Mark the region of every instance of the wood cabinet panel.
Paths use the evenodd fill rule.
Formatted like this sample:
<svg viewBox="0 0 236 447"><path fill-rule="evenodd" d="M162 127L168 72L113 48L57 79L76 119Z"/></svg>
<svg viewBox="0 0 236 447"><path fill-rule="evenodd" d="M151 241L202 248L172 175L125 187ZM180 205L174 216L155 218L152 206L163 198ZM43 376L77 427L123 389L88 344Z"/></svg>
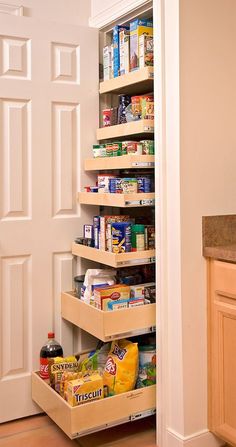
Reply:
<svg viewBox="0 0 236 447"><path fill-rule="evenodd" d="M217 435L236 446L236 297L235 293L236 277L236 265L212 260L209 263L209 299L208 303L209 343L208 359L209 381L209 428Z"/></svg>

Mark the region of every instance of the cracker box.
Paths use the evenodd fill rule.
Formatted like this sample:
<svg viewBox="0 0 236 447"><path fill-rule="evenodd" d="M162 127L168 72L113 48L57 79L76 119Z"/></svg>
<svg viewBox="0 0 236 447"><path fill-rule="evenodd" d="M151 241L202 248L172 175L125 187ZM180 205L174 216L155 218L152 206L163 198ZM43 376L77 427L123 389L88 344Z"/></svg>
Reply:
<svg viewBox="0 0 236 447"><path fill-rule="evenodd" d="M103 379L98 373L94 373L94 374L82 377L82 378L74 380L68 382L67 386L66 395L66 399L71 406L75 406L95 400L101 399L104 397L103 390Z"/></svg>
<svg viewBox="0 0 236 447"><path fill-rule="evenodd" d="M130 70L133 71L139 68L139 37L144 34L149 36L153 36L153 25L152 21L145 19L136 19L130 23Z"/></svg>
<svg viewBox="0 0 236 447"><path fill-rule="evenodd" d="M113 70L114 78L119 76L120 74L120 40L119 35L121 30L129 30L129 26L117 25L113 28Z"/></svg>
<svg viewBox="0 0 236 447"><path fill-rule="evenodd" d="M130 60L129 53L129 39L130 41L129 31L125 30L121 30L120 33L120 75L123 75L129 73L129 58Z"/></svg>
<svg viewBox="0 0 236 447"><path fill-rule="evenodd" d="M109 286L102 288L104 289L100 288L94 290L94 299L95 307L101 310L105 311L109 310L108 305L109 302L113 301L124 300L128 300L130 296L130 287L126 285L120 284L116 284L118 285Z"/></svg>
<svg viewBox="0 0 236 447"><path fill-rule="evenodd" d="M124 300L117 300L108 302L107 306L109 311L110 310L112 311L114 310L118 310L126 308L128 308L129 300L130 299L126 299Z"/></svg>
<svg viewBox="0 0 236 447"><path fill-rule="evenodd" d="M153 66L153 37L145 34L142 34L139 38L139 69L143 68L147 66Z"/></svg>

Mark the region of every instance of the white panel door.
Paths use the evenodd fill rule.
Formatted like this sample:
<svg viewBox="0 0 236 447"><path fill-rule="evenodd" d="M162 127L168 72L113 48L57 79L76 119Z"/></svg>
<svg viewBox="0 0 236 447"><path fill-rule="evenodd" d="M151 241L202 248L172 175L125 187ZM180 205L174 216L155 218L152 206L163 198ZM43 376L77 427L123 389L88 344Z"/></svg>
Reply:
<svg viewBox="0 0 236 447"><path fill-rule="evenodd" d="M0 275L0 422L30 415L40 411L31 400L31 371L38 369L40 349L47 337L47 332L54 329L58 340L63 346L65 355L73 351L73 330L71 325L60 318L60 291L71 289L75 265L71 252L71 241L82 232L82 225L91 221L92 211L81 210L76 201L76 192L88 182L83 176L83 160L95 140L95 130L98 124L98 56L97 31L87 28L68 26L22 17L17 17L0 14Z"/></svg>

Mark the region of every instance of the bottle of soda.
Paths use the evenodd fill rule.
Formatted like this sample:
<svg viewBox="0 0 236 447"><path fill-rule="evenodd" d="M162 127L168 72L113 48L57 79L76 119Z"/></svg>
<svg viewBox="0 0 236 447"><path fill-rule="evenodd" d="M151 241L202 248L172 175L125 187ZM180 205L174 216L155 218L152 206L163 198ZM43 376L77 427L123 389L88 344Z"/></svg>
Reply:
<svg viewBox="0 0 236 447"><path fill-rule="evenodd" d="M53 332L49 332L48 335L48 339L45 343L41 349L40 354L40 377L45 380L49 379L48 362L48 358L52 358L58 356L63 357L63 350L60 344L55 340L55 336Z"/></svg>

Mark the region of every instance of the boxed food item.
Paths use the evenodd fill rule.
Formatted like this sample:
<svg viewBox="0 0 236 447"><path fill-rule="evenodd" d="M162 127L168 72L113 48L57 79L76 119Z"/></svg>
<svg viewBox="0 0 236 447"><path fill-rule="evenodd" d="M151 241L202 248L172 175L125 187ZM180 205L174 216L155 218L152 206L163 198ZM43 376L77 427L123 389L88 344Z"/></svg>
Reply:
<svg viewBox="0 0 236 447"><path fill-rule="evenodd" d="M113 64L114 78L119 76L120 74L120 41L119 37L120 31L124 30L128 31L130 27L121 25L115 25L113 29Z"/></svg>
<svg viewBox="0 0 236 447"><path fill-rule="evenodd" d="M130 298L133 299L140 299L138 298L146 299L153 303L155 302L156 294L156 286L154 282L150 282L152 283L147 283L135 285L131 285L130 288Z"/></svg>
<svg viewBox="0 0 236 447"><path fill-rule="evenodd" d="M131 71L135 70L139 68L139 37L144 34L151 36L153 36L153 22L147 19L134 19L130 24L130 69Z"/></svg>
<svg viewBox="0 0 236 447"><path fill-rule="evenodd" d="M110 108L108 109L104 109L102 112L102 121L103 127L111 126L111 121L112 109Z"/></svg>
<svg viewBox="0 0 236 447"><path fill-rule="evenodd" d="M103 381L102 377L97 373L85 375L81 378L75 380L69 381L67 385L67 389L65 393L66 399L71 406L75 406L95 400L101 399L104 397L103 392Z"/></svg>
<svg viewBox="0 0 236 447"><path fill-rule="evenodd" d="M108 308L108 310L118 310L126 308L128 308L129 299L124 299L126 300L117 300L108 302L107 306Z"/></svg>
<svg viewBox="0 0 236 447"><path fill-rule="evenodd" d="M100 216L100 241L99 239L100 244L99 248L102 250L107 251L112 251L111 234L111 223L116 222L121 222L128 221L130 220L130 216L126 215L106 215L104 216Z"/></svg>
<svg viewBox="0 0 236 447"><path fill-rule="evenodd" d="M113 61L113 51L112 44L111 46L107 46L103 48L103 77L104 81L111 79L113 77L112 74L113 69L112 65Z"/></svg>
<svg viewBox="0 0 236 447"><path fill-rule="evenodd" d="M112 252L115 253L119 253L130 252L131 250L131 224L128 222L116 222L111 224L111 228L112 248Z"/></svg>
<svg viewBox="0 0 236 447"><path fill-rule="evenodd" d="M142 108L142 119L145 119L154 120L154 99L153 94L148 94L150 95L143 95L141 100Z"/></svg>
<svg viewBox="0 0 236 447"><path fill-rule="evenodd" d="M125 178L121 179L121 189L123 194L137 193L138 191L138 183L136 178Z"/></svg>
<svg viewBox="0 0 236 447"><path fill-rule="evenodd" d="M123 75L128 73L129 71L129 58L130 60L129 53L129 38L130 40L129 31L124 29L122 30L121 30L119 35L120 47L120 75Z"/></svg>
<svg viewBox="0 0 236 447"><path fill-rule="evenodd" d="M139 67L140 69L145 67L146 66L153 66L153 37L149 35L143 34L139 37Z"/></svg>
<svg viewBox="0 0 236 447"><path fill-rule="evenodd" d="M62 375L65 372L78 372L78 367L79 365L77 360L75 356L70 356L64 358L60 357L50 358L48 359L49 369L49 373L50 385L58 392L60 392L60 383Z"/></svg>
<svg viewBox="0 0 236 447"><path fill-rule="evenodd" d="M115 176L110 174L99 174L97 178L98 184L98 193L109 193L109 179L114 178L115 178Z"/></svg>
<svg viewBox="0 0 236 447"><path fill-rule="evenodd" d="M101 310L107 311L108 310L108 303L112 301L123 300L129 299L130 295L130 287L126 285L120 284L116 284L118 285L108 286L103 288L99 288L94 290L94 299L95 307Z"/></svg>
<svg viewBox="0 0 236 447"><path fill-rule="evenodd" d="M145 249L147 250L151 249L155 249L155 226L153 225L146 225L145 228Z"/></svg>
<svg viewBox="0 0 236 447"><path fill-rule="evenodd" d="M137 298L135 299L130 299L129 302L128 306L129 308L141 306L145 304L145 302L144 298Z"/></svg>
<svg viewBox="0 0 236 447"><path fill-rule="evenodd" d="M94 238L93 225L89 224L85 224L84 227L84 238L88 239L92 239Z"/></svg>

